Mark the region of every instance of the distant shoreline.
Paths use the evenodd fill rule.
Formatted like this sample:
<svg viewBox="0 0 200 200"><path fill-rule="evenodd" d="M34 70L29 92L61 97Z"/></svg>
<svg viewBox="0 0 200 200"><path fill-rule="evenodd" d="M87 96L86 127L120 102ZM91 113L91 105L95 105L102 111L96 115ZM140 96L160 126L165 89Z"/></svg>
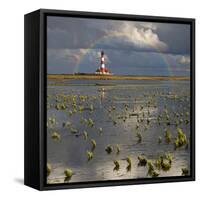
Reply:
<svg viewBox="0 0 200 200"><path fill-rule="evenodd" d="M143 76L125 75L108 75L84 74L48 74L47 77L49 79L79 79L90 80L88 79L95 80L190 80L190 77L186 76Z"/></svg>

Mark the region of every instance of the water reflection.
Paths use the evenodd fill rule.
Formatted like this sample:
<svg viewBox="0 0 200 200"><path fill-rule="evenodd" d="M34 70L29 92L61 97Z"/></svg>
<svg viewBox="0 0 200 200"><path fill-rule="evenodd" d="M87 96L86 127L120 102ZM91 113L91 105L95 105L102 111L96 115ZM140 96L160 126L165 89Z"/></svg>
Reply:
<svg viewBox="0 0 200 200"><path fill-rule="evenodd" d="M48 86L48 93L50 96L49 103L53 105L48 111L48 117L54 116L56 119L56 123L53 129L48 128L47 143L47 157L48 161L52 166L52 171L48 179L48 183L60 183L65 181L64 171L66 167L73 169L73 175L70 180L65 180L71 182L125 179L142 178L147 177L147 167L138 167L138 161L137 156L141 154L145 155L150 159L155 159L157 156L166 152L173 152L174 159L170 171L159 171L159 176L177 176L181 175L181 168L185 167L189 167L190 159L190 148L174 151L174 147L173 142L167 145L164 140L164 132L166 128L170 129L173 140L176 136L175 125L168 126L157 124L157 116L162 113L166 106L172 119L174 111L181 113L185 110L189 110L189 104L188 100L189 86L188 82L181 82L181 88L185 88L181 91L179 82L173 83L173 86L168 83L149 83L139 81L138 83L118 84L115 81L116 86L106 86L100 87L93 84L90 86L74 86ZM56 111L54 104L56 103L56 94L61 94L70 95L84 95L91 99L92 104L94 108L92 112L88 110L76 113L69 116L69 109ZM96 140L96 147L93 151L94 155L93 159L88 162L86 152L91 149L91 139ZM68 121L72 122L72 126L78 130L78 134L73 135L68 128L63 128L62 123ZM94 122L94 127L89 127L84 124L80 123L82 119L88 119L92 118ZM61 136L61 141L56 141L52 140L51 133L56 130ZM190 131L189 126L182 123L181 126L189 139ZM131 169L127 171L127 163L124 159L129 155L132 161ZM105 147L110 144L114 149L111 154L106 154ZM118 170L114 170L114 160L120 161L120 166ZM83 135L83 131L87 131L88 135L88 140L84 140ZM149 99L156 102L155 106L148 106ZM138 143L137 132L141 134L142 138L140 143ZM120 145L120 153L116 154L116 144ZM158 145L158 136L162 136L162 143ZM174 93L178 95L178 100L174 101L173 96ZM86 102L82 105L86 107L90 106L90 103ZM99 128L102 128L103 133L99 135ZM147 127L147 120L151 121ZM139 129L135 128L140 124ZM93 97L97 97L96 101Z"/></svg>

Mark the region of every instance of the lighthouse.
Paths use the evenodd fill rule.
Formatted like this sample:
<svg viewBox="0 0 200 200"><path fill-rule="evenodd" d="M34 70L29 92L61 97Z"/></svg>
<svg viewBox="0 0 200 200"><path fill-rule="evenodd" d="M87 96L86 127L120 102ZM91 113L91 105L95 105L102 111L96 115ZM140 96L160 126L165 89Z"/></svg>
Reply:
<svg viewBox="0 0 200 200"><path fill-rule="evenodd" d="M105 70L105 62L104 64L105 60L104 55L104 51L101 51L101 68L104 72Z"/></svg>
<svg viewBox="0 0 200 200"><path fill-rule="evenodd" d="M104 51L101 51L100 62L100 66L96 71L95 73L97 74L110 75L111 74L109 70L105 67L105 60Z"/></svg>

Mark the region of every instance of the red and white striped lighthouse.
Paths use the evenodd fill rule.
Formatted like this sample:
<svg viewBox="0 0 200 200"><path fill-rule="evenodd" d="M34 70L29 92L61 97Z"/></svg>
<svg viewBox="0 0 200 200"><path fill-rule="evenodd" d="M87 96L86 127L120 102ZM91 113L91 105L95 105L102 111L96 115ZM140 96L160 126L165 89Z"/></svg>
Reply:
<svg viewBox="0 0 200 200"><path fill-rule="evenodd" d="M105 66L105 62L104 51L101 51L100 64L100 68L96 70L96 74L105 74L109 75L110 73L110 72Z"/></svg>
<svg viewBox="0 0 200 200"><path fill-rule="evenodd" d="M104 69L105 69L105 62L104 64L105 60L104 55L104 51L101 51L101 68Z"/></svg>

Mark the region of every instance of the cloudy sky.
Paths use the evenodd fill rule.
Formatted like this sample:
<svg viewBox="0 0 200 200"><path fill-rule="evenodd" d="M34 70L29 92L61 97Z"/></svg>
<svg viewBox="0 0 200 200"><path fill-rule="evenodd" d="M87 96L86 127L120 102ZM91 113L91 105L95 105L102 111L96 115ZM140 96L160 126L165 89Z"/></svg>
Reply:
<svg viewBox="0 0 200 200"><path fill-rule="evenodd" d="M104 50L106 57L106 66L113 74L136 75L189 75L190 71L190 26L186 24L177 24L159 23L141 22L97 19L78 18L58 17L52 17L48 16L47 21L47 65L49 74L69 74L77 72L88 73L93 73L100 65L100 51Z"/></svg>

